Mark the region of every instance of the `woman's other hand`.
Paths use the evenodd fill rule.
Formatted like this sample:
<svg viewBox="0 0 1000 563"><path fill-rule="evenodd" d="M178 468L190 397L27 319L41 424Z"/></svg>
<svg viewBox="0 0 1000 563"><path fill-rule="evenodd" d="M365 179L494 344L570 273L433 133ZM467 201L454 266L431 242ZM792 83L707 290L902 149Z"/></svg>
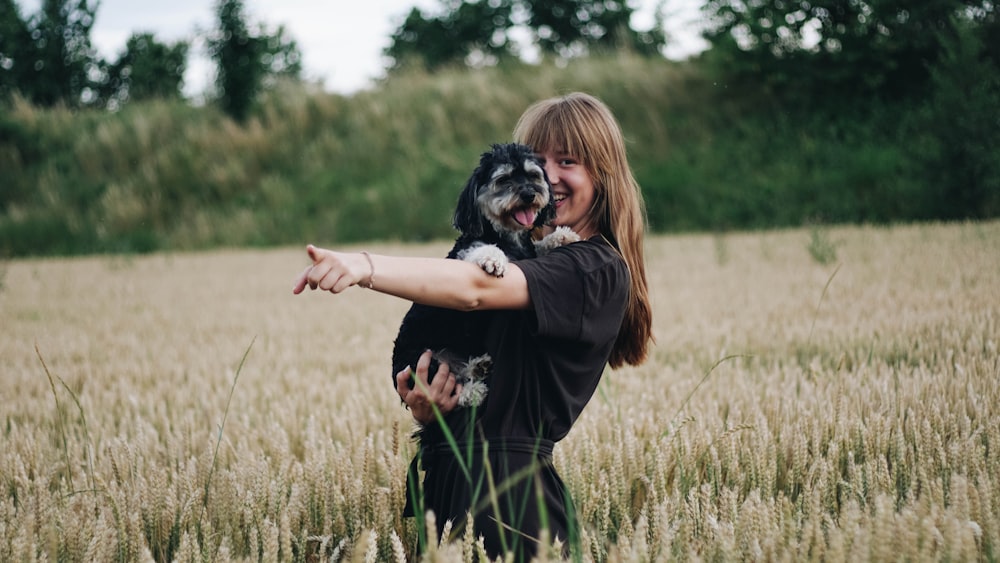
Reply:
<svg viewBox="0 0 1000 563"><path fill-rule="evenodd" d="M428 373L431 360L431 353L428 349L418 360L416 368L416 381L414 387L410 389L409 381L413 376L412 370L407 368L399 372L396 376L396 383L397 393L410 410L415 420L422 425L427 425L435 421L436 417L434 410L434 404L442 415L447 414L457 406L459 394L462 388L456 381L447 364L441 363L432 381L428 384Z"/></svg>

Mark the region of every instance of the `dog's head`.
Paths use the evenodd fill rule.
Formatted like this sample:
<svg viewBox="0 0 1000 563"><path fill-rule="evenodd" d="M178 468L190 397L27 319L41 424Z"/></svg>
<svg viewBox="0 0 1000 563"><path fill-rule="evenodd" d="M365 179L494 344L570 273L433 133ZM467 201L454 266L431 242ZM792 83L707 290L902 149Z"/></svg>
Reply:
<svg viewBox="0 0 1000 563"><path fill-rule="evenodd" d="M515 143L493 144L491 150L482 154L479 165L469 179L459 198L453 221L454 227L464 234L476 237L483 235L488 225L501 234L518 234L546 224L556 215L550 186L541 161L536 157L530 147Z"/></svg>

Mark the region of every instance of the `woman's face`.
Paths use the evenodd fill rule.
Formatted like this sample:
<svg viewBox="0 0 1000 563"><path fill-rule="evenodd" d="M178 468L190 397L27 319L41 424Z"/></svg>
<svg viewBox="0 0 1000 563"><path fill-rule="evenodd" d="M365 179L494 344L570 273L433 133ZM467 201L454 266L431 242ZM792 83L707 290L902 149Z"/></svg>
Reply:
<svg viewBox="0 0 1000 563"><path fill-rule="evenodd" d="M572 229L584 239L596 234L596 228L591 225L590 214L595 198L595 189L593 180L587 169L578 158L560 151L547 151L536 154L544 162L544 168L552 187L556 209L556 216L553 222L553 226L565 226Z"/></svg>

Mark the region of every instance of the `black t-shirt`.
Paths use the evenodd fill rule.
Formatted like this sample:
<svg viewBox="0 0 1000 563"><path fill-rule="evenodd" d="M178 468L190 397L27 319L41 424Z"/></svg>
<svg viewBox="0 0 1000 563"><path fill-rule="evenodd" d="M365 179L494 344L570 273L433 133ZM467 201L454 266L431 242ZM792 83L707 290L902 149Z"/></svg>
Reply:
<svg viewBox="0 0 1000 563"><path fill-rule="evenodd" d="M488 393L479 423L487 437L511 436L542 437L555 442L564 438L597 388L622 322L629 293L629 274L625 262L612 246L600 236L559 248L543 257L516 262L526 277L532 305L528 311L501 311L494 317L487 339L487 347L494 362Z"/></svg>
<svg viewBox="0 0 1000 563"><path fill-rule="evenodd" d="M622 322L629 292L629 272L621 255L601 236L555 249L543 257L516 262L526 277L532 305L528 310L494 311L485 341L493 362L486 401L477 409L456 409L447 416L450 441L436 425L426 428L419 458L425 472L420 505L411 497L403 514L414 515L433 509L440 534L446 520L453 520L453 532L461 532L467 511L473 511L476 533L484 536L486 551L493 557L505 550L514 550L517 562L529 560L536 546L525 538L535 538L544 521L552 535L571 545L576 541L574 508L567 491L552 464L552 444L564 438L597 388ZM454 446L445 442L457 443L462 453L456 457ZM489 495L490 487L499 492L494 498Z"/></svg>

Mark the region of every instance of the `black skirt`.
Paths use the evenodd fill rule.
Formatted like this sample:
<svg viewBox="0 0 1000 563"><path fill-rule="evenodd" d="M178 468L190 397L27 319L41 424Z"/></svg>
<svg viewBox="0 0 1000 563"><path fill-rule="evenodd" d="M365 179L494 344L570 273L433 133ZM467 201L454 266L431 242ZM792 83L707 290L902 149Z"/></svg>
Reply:
<svg viewBox="0 0 1000 563"><path fill-rule="evenodd" d="M482 535L487 554L492 558L509 552L514 553L516 561L529 561L536 552L541 531L547 529L550 543L558 537L565 547L568 555L570 544L577 541L572 501L565 486L552 464L552 441L541 439L519 438L495 438L487 440L452 444L445 442L423 445L411 463L407 478L407 500L403 516L423 516L433 510L439 539L448 520L452 523L451 539L459 537L465 532L467 514L472 513L476 538ZM417 486L420 468L425 472L422 486Z"/></svg>

